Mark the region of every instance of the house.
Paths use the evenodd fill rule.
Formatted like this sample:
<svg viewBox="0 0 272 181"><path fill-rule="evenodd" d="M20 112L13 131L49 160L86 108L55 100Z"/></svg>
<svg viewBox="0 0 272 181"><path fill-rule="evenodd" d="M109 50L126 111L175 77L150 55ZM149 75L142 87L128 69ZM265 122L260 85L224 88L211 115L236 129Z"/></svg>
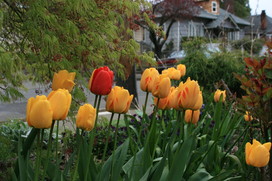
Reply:
<svg viewBox="0 0 272 181"><path fill-rule="evenodd" d="M252 25L253 26L250 26L245 28L245 34L251 38L264 38L267 40L272 40L272 18L266 15L266 13L264 9L260 15L255 15L248 18L248 21L250 21Z"/></svg>
<svg viewBox="0 0 272 181"><path fill-rule="evenodd" d="M250 22L240 18L220 8L220 0L195 0L196 4L197 4L199 9L198 13L192 18L188 19L177 20L173 25L167 41L164 47L172 41L173 46L173 50L179 51L181 49L180 44L182 38L187 37L204 37L212 39L217 39L234 40L238 40L243 38L245 34L244 29L245 27L250 26ZM152 47L152 43L149 38L149 31L141 28L137 31L135 31L134 36L135 40L141 44L142 50L150 50L150 47ZM164 31L166 28L170 22L167 22L164 26ZM157 21L159 21L160 16L157 16Z"/></svg>

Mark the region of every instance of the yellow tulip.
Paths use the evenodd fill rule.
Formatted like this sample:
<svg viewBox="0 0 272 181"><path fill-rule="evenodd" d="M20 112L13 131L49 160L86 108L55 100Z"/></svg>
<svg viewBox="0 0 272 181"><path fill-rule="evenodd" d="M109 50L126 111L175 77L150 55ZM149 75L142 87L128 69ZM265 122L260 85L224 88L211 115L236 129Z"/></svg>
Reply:
<svg viewBox="0 0 272 181"><path fill-rule="evenodd" d="M87 131L91 131L94 127L96 118L96 110L92 105L88 104L85 104L79 108L78 113L76 117L76 125L77 127Z"/></svg>
<svg viewBox="0 0 272 181"><path fill-rule="evenodd" d="M170 104L170 101L172 97L171 98L172 93L175 89L175 87L171 87L170 90L170 91L167 97L159 99L159 105L158 103L158 99L156 96L154 99L154 104L158 106L158 108L163 110L172 108Z"/></svg>
<svg viewBox="0 0 272 181"><path fill-rule="evenodd" d="M130 95L128 91L129 90L124 89L123 87L115 86L108 95L106 103L106 110L110 112L119 113L126 113L130 107L133 97L133 95Z"/></svg>
<svg viewBox="0 0 272 181"><path fill-rule="evenodd" d="M195 110L195 111L188 109L185 111L185 122L190 123L196 124L198 122L200 114L200 110Z"/></svg>
<svg viewBox="0 0 272 181"><path fill-rule="evenodd" d="M245 121L252 121L253 119L253 118L247 110L246 113L244 116Z"/></svg>
<svg viewBox="0 0 272 181"><path fill-rule="evenodd" d="M53 112L53 119L56 120L62 120L66 119L68 112L70 108L72 98L70 93L65 89L58 89L58 90L50 92L50 93L47 98L51 105Z"/></svg>
<svg viewBox="0 0 272 181"><path fill-rule="evenodd" d="M42 129L46 128L50 128L52 124L53 116L53 112L51 108L50 102L47 100L46 96L42 95L43 96L36 96L36 98L34 98L32 97L28 99L26 114L26 119L29 126L36 128Z"/></svg>
<svg viewBox="0 0 272 181"><path fill-rule="evenodd" d="M70 92L71 92L75 84L74 81L76 73L74 72L69 73L67 70L62 70L57 73L54 73L54 75L52 85L52 90L62 89L66 89Z"/></svg>
<svg viewBox="0 0 272 181"><path fill-rule="evenodd" d="M140 83L140 87L142 91L148 92L152 92L152 90L155 78L158 76L159 76L159 71L158 73L157 69L153 68L148 68L150 69L145 69L145 70L142 75L141 78Z"/></svg>
<svg viewBox="0 0 272 181"><path fill-rule="evenodd" d="M163 98L167 97L169 95L171 84L171 82L169 78L166 74L161 74L163 75L160 75L155 78L152 90L152 94L154 97Z"/></svg>
<svg viewBox="0 0 272 181"><path fill-rule="evenodd" d="M226 90L222 91L219 89L218 88L214 94L214 101L217 102L219 101L221 95L221 93L223 97L222 102L225 102L226 96L226 91L224 91Z"/></svg>
<svg viewBox="0 0 272 181"><path fill-rule="evenodd" d="M263 144L254 139L252 144L248 142L249 143L246 143L245 151L246 159L246 163L249 165L256 167L262 167L266 166L269 162L270 156L270 152L271 144L270 142Z"/></svg>
<svg viewBox="0 0 272 181"><path fill-rule="evenodd" d="M194 110L199 109L199 105L203 103L203 100L199 85L198 85L197 81L191 81L189 77L186 82L184 84L180 84L179 88L180 90L179 104L182 108L187 109L192 109Z"/></svg>
<svg viewBox="0 0 272 181"><path fill-rule="evenodd" d="M177 70L179 70L181 74L181 78L182 77L186 74L186 66L184 64L180 64L177 66Z"/></svg>
<svg viewBox="0 0 272 181"><path fill-rule="evenodd" d="M176 80L180 80L181 76L181 72L173 67L169 68L165 70L162 71L162 74L166 74L170 79Z"/></svg>

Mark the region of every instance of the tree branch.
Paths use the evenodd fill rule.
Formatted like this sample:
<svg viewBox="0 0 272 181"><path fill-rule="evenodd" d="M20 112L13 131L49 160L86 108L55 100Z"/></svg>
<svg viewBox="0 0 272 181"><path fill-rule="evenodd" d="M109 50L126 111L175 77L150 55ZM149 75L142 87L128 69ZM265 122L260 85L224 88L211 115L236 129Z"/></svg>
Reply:
<svg viewBox="0 0 272 181"><path fill-rule="evenodd" d="M17 8L10 3L9 4L8 0L3 0L5 4L9 7L10 7L10 9L14 11L18 16L21 21L23 22L23 19L21 15L22 15L22 12Z"/></svg>

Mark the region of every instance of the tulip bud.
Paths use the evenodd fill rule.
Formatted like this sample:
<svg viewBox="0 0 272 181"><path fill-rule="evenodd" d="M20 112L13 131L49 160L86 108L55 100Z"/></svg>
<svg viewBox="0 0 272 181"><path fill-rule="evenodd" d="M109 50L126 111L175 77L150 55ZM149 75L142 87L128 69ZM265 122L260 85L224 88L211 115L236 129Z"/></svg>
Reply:
<svg viewBox="0 0 272 181"><path fill-rule="evenodd" d="M177 66L177 70L179 70L181 74L181 78L182 77L186 74L186 66L182 64L180 64Z"/></svg>
<svg viewBox="0 0 272 181"><path fill-rule="evenodd" d="M47 98L51 105L53 112L53 119L56 120L63 120L67 118L68 112L70 108L72 98L70 93L65 89L59 89L56 91L52 91L48 96L48 98Z"/></svg>
<svg viewBox="0 0 272 181"><path fill-rule="evenodd" d="M133 95L130 95L128 91L122 87L116 86L113 88L112 89L107 98L106 105L106 110L110 112L119 113L126 113L130 107L133 97Z"/></svg>
<svg viewBox="0 0 272 181"><path fill-rule="evenodd" d="M92 93L96 94L97 95L108 95L110 92L112 87L114 74L109 68L105 66L106 67L101 67L97 69L94 70L91 77L89 81L88 87Z"/></svg>
<svg viewBox="0 0 272 181"><path fill-rule="evenodd" d="M145 69L145 71L143 73L141 77L140 86L142 91L148 92L152 92L152 90L155 78L158 76L159 76L159 71L158 73L157 69L153 68L147 68L149 69Z"/></svg>
<svg viewBox="0 0 272 181"><path fill-rule="evenodd" d="M224 91L226 90L222 91L218 89L217 89L215 93L214 94L214 101L217 102L220 100L220 96L222 95L223 97L222 102L225 102L226 96L226 91Z"/></svg>
<svg viewBox="0 0 272 181"><path fill-rule="evenodd" d="M90 131L94 128L96 117L96 110L92 105L88 104L85 104L79 108L78 113L76 117L76 125L77 127L82 129L86 131Z"/></svg>
<svg viewBox="0 0 272 181"><path fill-rule="evenodd" d="M171 82L169 78L166 74L161 74L163 75L160 75L155 78L152 90L152 94L154 97L163 98L167 97L169 94L170 89L171 85Z"/></svg>
<svg viewBox="0 0 272 181"><path fill-rule="evenodd" d="M196 124L198 122L200 114L200 110L195 110L195 111L188 109L185 111L185 122L190 123Z"/></svg>
<svg viewBox="0 0 272 181"><path fill-rule="evenodd" d="M247 110L246 113L244 116L245 121L252 121L253 119L253 118Z"/></svg>
<svg viewBox="0 0 272 181"><path fill-rule="evenodd" d="M43 96L36 96L36 98L31 97L31 98L28 99L26 114L26 119L29 126L36 128L42 129L46 128L50 128L52 124L53 116L53 112L50 103L47 99L46 96L42 95Z"/></svg>
<svg viewBox="0 0 272 181"><path fill-rule="evenodd" d="M270 142L263 144L254 139L252 144L248 142L249 143L246 143L245 151L246 159L246 163L249 165L256 167L262 167L266 166L269 162L270 158L270 152L271 144Z"/></svg>
<svg viewBox="0 0 272 181"><path fill-rule="evenodd" d="M172 89L172 91L170 90L169 100L168 107L171 108L178 110L180 110L179 104L178 103L178 99L180 95L178 90L178 86L177 88Z"/></svg>
<svg viewBox="0 0 272 181"><path fill-rule="evenodd" d="M170 79L176 80L180 80L181 76L181 72L173 67L169 68L165 70L162 71L162 74L166 74Z"/></svg>
<svg viewBox="0 0 272 181"><path fill-rule="evenodd" d="M70 92L71 92L75 84L74 81L76 73L74 72L69 73L67 70L62 70L57 73L54 73L54 75L52 83L52 90L62 89L66 89Z"/></svg>

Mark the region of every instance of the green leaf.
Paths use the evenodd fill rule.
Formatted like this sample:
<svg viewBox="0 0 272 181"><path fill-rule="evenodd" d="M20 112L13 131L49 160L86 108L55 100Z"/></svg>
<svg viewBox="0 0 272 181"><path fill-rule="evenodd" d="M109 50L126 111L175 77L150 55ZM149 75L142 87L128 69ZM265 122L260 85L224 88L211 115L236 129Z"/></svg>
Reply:
<svg viewBox="0 0 272 181"><path fill-rule="evenodd" d="M127 156L127 153L129 145L129 139L125 139L127 140L122 144L122 150L121 148L120 152L116 152L116 155L114 160L113 161L113 169L112 167L113 172L112 176L112 180L118 180L120 176L120 173L122 169L122 165L123 165Z"/></svg>
<svg viewBox="0 0 272 181"><path fill-rule="evenodd" d="M210 181L221 181L226 179L230 179L228 178L236 172L233 170L222 170L221 173L220 173L209 180Z"/></svg>
<svg viewBox="0 0 272 181"><path fill-rule="evenodd" d="M196 173L195 173L187 180L190 181L197 181L201 180L202 181L206 181L212 178L214 178L203 168L198 170L197 169Z"/></svg>
<svg viewBox="0 0 272 181"><path fill-rule="evenodd" d="M187 167L187 165L190 159L194 144L195 140L196 140L195 136L191 136L182 143L182 145L175 155L173 159L173 162L170 168L170 169L167 180L171 181L178 180L176 179L181 180L185 171Z"/></svg>

